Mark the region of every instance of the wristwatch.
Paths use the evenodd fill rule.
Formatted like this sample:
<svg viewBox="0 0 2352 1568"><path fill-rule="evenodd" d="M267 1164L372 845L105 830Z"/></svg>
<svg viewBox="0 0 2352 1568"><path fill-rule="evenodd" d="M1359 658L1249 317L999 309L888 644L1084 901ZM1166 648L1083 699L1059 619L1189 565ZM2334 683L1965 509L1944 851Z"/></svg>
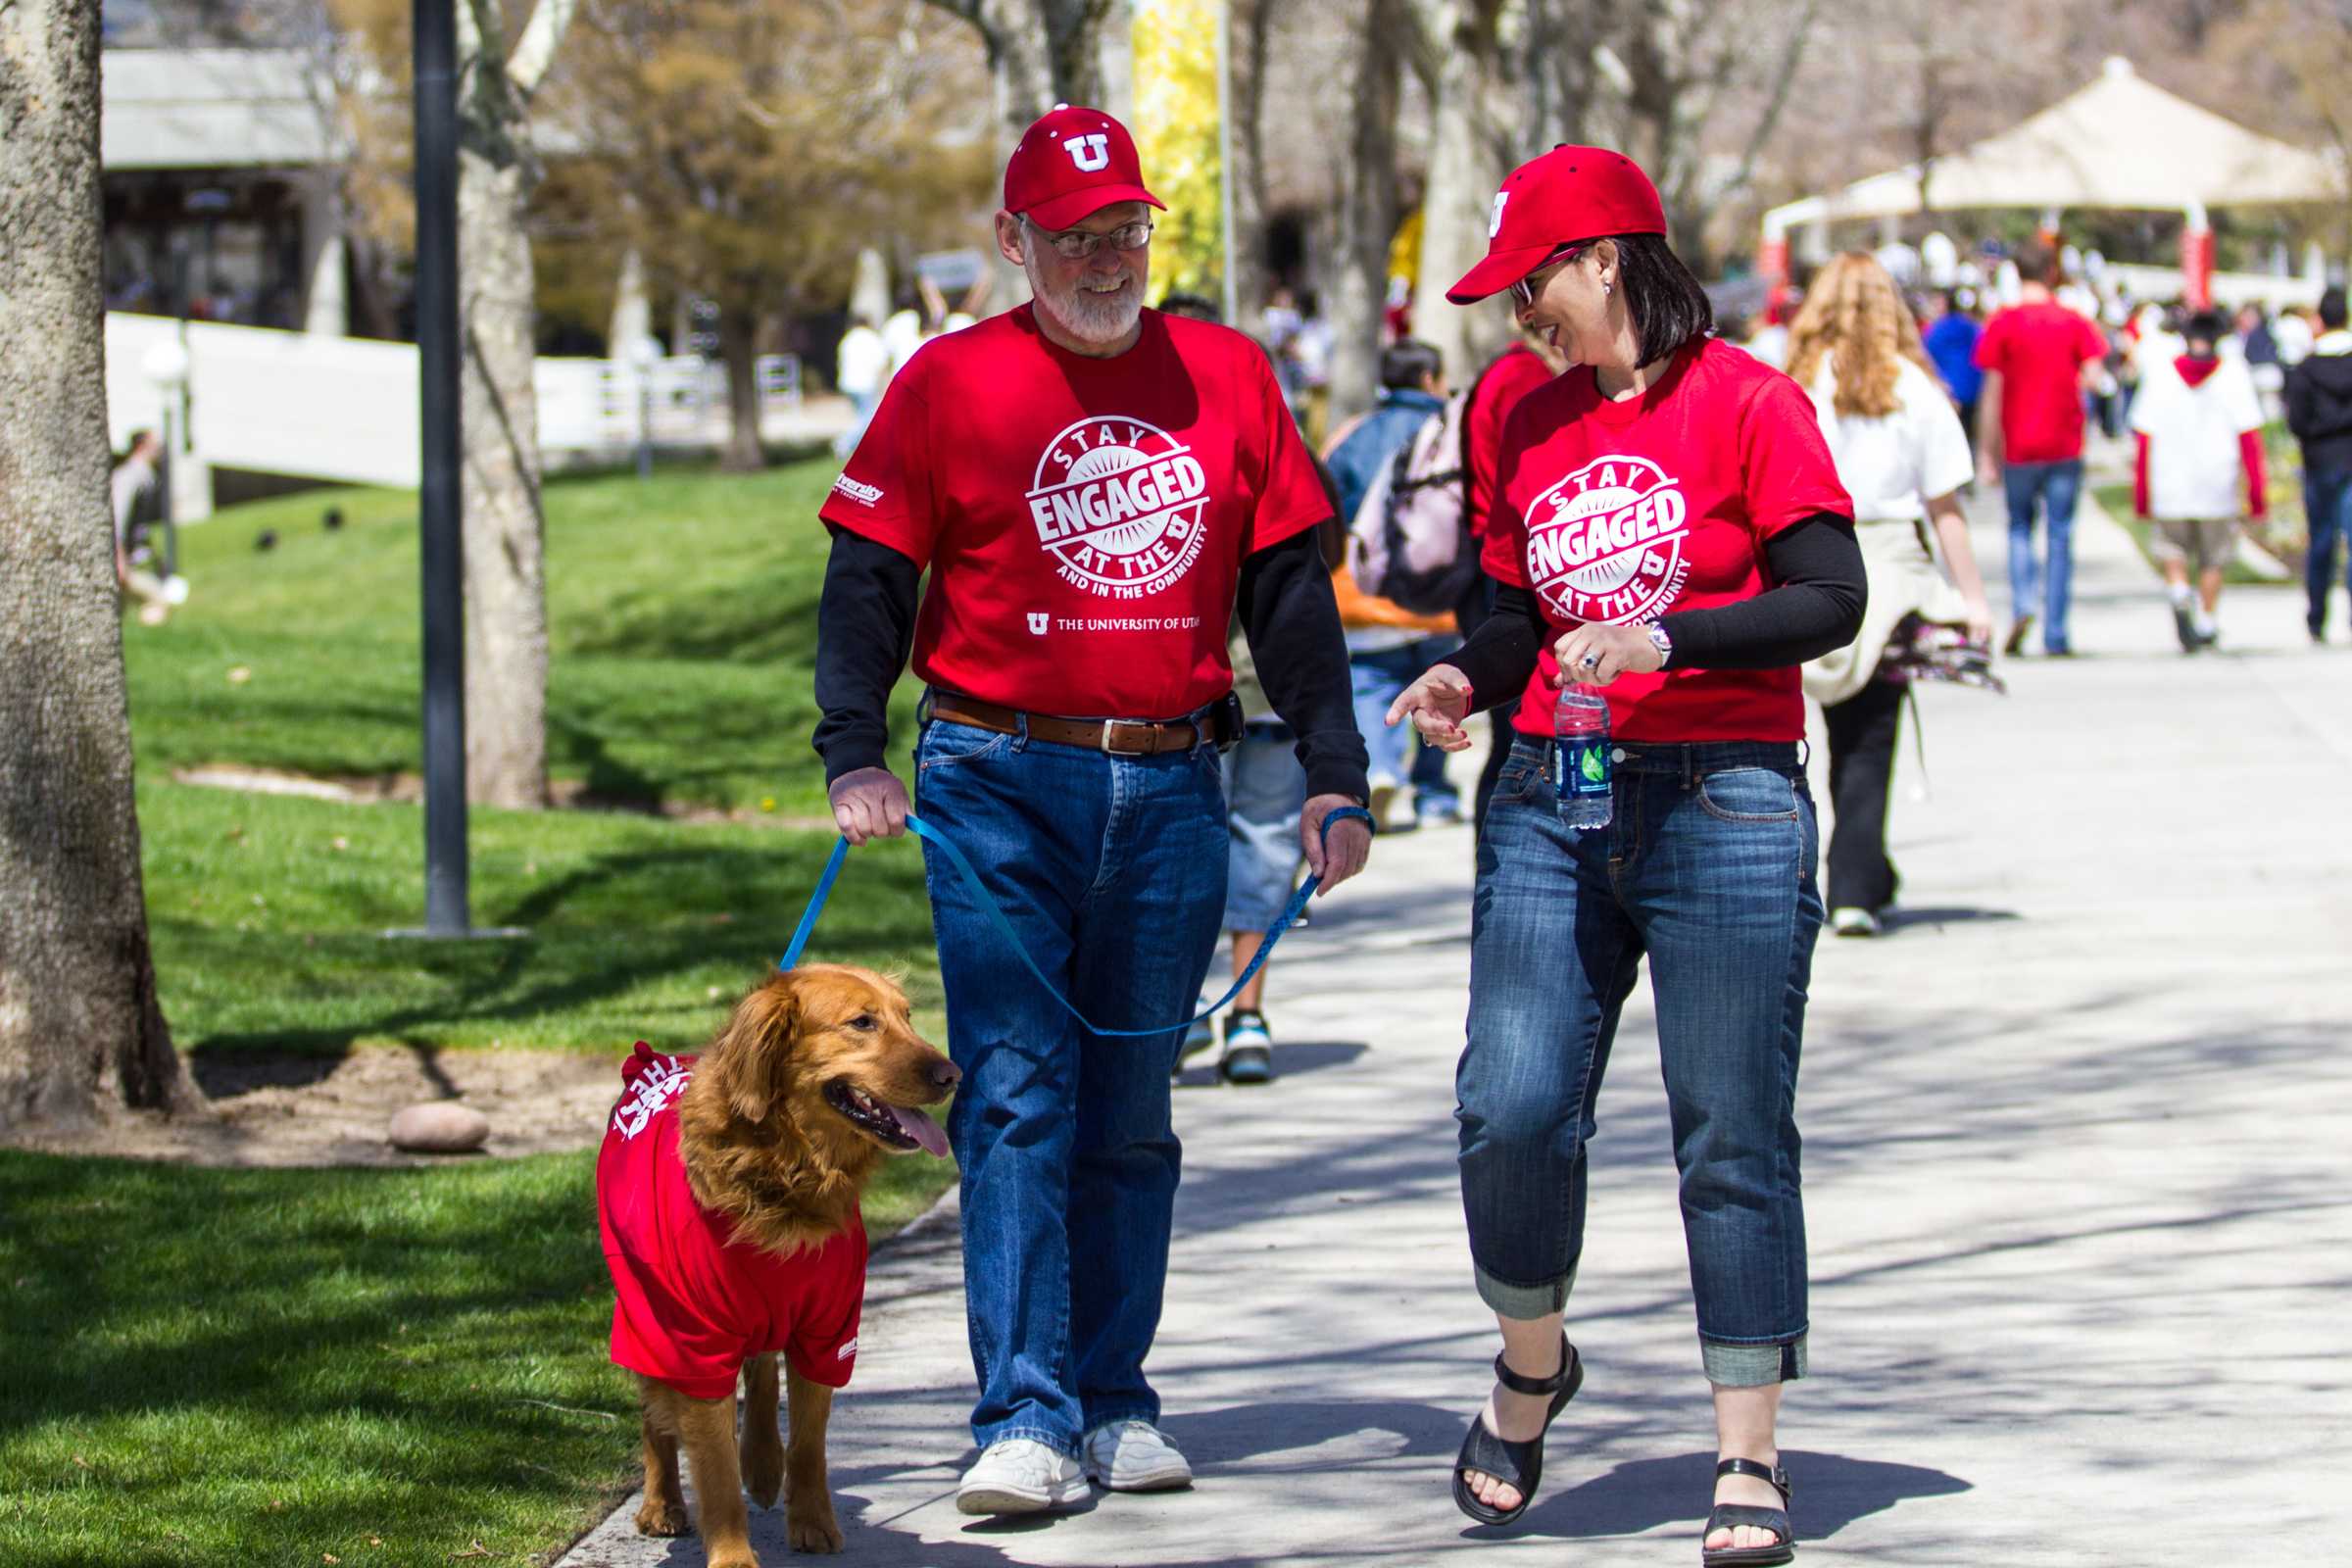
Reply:
<svg viewBox="0 0 2352 1568"><path fill-rule="evenodd" d="M1647 638L1658 651L1661 657L1661 669L1672 662L1673 647L1670 637L1660 624L1653 622L1645 627Z"/></svg>

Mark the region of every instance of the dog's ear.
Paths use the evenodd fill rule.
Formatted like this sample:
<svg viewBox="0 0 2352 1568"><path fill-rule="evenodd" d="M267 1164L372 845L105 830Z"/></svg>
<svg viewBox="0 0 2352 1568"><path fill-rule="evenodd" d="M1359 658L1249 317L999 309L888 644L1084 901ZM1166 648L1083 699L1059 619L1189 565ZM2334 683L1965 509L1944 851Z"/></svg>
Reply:
<svg viewBox="0 0 2352 1568"><path fill-rule="evenodd" d="M798 990L786 975L777 975L746 997L737 1008L716 1052L728 1102L735 1113L751 1123L761 1123L781 1092L783 1071L800 1028Z"/></svg>

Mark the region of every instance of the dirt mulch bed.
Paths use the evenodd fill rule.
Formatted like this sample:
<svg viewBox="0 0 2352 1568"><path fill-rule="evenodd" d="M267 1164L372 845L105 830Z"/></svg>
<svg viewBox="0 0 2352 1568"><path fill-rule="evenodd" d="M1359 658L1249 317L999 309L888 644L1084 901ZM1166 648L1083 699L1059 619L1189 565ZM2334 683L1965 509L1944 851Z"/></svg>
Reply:
<svg viewBox="0 0 2352 1568"><path fill-rule="evenodd" d="M200 1109L175 1115L115 1110L82 1127L0 1132L0 1144L48 1152L120 1156L216 1166L416 1165L585 1149L601 1142L605 1119L619 1093L619 1055L519 1050L448 1051L364 1043L339 1055L207 1053L182 1063L210 1103ZM392 1114L410 1104L456 1099L487 1115L492 1132L483 1152L464 1155L414 1154L393 1149L384 1136Z"/></svg>

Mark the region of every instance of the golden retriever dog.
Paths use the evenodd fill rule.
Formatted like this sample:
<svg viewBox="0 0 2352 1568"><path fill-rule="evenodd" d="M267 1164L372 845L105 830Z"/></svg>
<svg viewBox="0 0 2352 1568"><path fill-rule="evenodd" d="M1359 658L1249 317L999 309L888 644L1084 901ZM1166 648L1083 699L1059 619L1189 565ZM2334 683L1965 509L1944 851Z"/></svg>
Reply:
<svg viewBox="0 0 2352 1568"><path fill-rule="evenodd" d="M623 1072L630 1089L616 1107L599 1165L599 1217L617 1293L612 1358L640 1374L646 1483L637 1528L650 1537L690 1533L678 1462L681 1446L697 1479L702 1530L710 1568L756 1568L744 1494L765 1508L784 1495L792 1549L834 1553L844 1545L830 1497L824 1439L833 1396L853 1365L866 1249L858 1200L864 1183L887 1154L922 1150L945 1156L945 1133L920 1107L947 1100L961 1074L910 1027L907 1000L894 982L862 968L814 964L775 974L746 998L701 1058L660 1056L643 1045ZM784 1352L789 1441L779 1435L778 1351ZM737 1375L744 1391L741 1450L736 1438Z"/></svg>

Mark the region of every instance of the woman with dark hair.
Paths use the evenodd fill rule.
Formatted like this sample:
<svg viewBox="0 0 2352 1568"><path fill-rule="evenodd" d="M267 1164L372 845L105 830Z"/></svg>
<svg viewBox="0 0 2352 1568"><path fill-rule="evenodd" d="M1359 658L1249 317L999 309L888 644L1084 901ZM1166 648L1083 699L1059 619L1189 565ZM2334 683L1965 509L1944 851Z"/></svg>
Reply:
<svg viewBox="0 0 2352 1568"><path fill-rule="evenodd" d="M1816 824L1798 754L1804 719L1797 665L1855 637L1866 584L1847 501L1808 398L1785 375L1710 337L1707 297L1669 247L1655 186L1615 152L1564 146L1516 170L1494 200L1489 255L1447 294L1462 304L1510 288L1520 321L1565 352L1572 368L1522 398L1506 421L1485 564L1501 583L1494 613L1452 659L1424 674L1391 709L1438 746L1460 750L1468 713L1525 693L1478 858L1468 1040L1457 1074L1463 1193L1477 1286L1502 1330L1494 1389L1456 1460L1454 1496L1478 1522L1509 1524L1534 1496L1545 1429L1580 1386L1585 1368L1561 1327L1583 1242L1587 1148L1613 1032L1644 954L1650 962L1703 1367L1712 1386L1720 1462L1702 1556L1708 1565L1787 1563L1794 1550L1774 1429L1782 1383L1805 1372L1807 1280L1793 1099L1810 958L1823 914L1815 881ZM1601 690L1611 738L1581 759L1613 764L1607 826L1571 826L1560 808L1553 714L1564 682Z"/></svg>

